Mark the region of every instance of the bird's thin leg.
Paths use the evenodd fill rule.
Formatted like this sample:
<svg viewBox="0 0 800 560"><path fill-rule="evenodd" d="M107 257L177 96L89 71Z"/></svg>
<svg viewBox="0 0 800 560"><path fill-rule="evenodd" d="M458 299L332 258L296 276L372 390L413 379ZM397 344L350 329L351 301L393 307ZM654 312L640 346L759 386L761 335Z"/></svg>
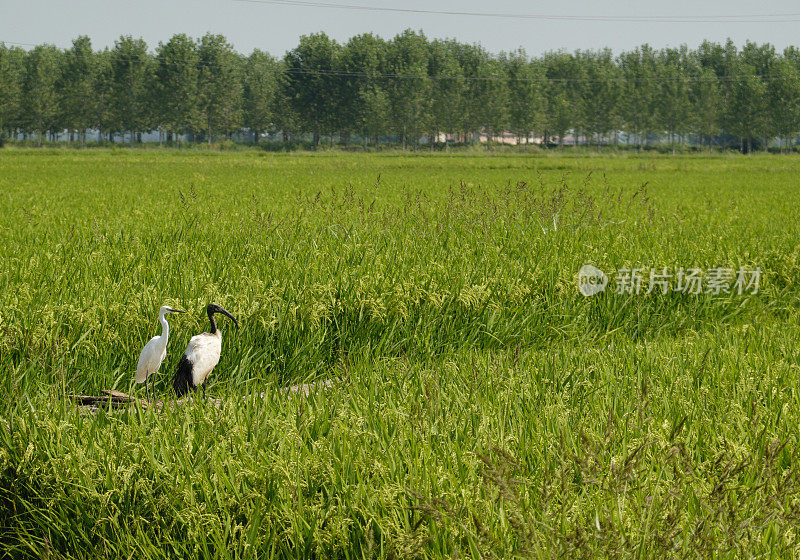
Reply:
<svg viewBox="0 0 800 560"><path fill-rule="evenodd" d="M203 396L204 400L206 399L205 388L205 382L203 382L202 387Z"/></svg>
<svg viewBox="0 0 800 560"><path fill-rule="evenodd" d="M149 401L149 395L148 391L147 378L145 380L145 386L146 400Z"/></svg>

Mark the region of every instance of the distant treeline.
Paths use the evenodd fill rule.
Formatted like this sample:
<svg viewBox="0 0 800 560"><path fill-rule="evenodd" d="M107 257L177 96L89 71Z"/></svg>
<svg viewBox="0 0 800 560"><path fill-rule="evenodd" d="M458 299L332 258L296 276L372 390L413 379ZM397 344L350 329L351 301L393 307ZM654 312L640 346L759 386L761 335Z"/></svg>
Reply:
<svg viewBox="0 0 800 560"><path fill-rule="evenodd" d="M800 131L800 50L792 46L779 54L772 46L749 43L739 50L730 40L725 44L705 42L693 51L685 47L655 50L646 45L616 56L609 50L548 53L532 58L522 51L493 55L481 47L448 40L428 40L422 33L409 30L388 41L371 34L357 35L342 45L322 33L301 37L298 46L279 59L257 49L247 56L237 53L222 35L207 34L198 41L180 33L151 51L144 40L121 36L113 48L95 52L88 37L78 37L66 51L45 44L27 50L0 44L0 132L39 139L68 129L74 141L85 141L87 131L99 131L104 138L123 132L133 142L145 131L157 131L168 142L180 135L199 142L245 134L257 142L264 132L279 133L286 142L305 134L317 145L324 136L347 143L356 138L367 145L391 136L405 147L426 138L466 141L481 132L490 137L505 131L523 139L535 133L547 142L561 142L568 133L598 143L616 143L621 132L638 144L658 134L673 143L685 143L691 134L697 143L750 150L779 138L782 146L791 145Z"/></svg>

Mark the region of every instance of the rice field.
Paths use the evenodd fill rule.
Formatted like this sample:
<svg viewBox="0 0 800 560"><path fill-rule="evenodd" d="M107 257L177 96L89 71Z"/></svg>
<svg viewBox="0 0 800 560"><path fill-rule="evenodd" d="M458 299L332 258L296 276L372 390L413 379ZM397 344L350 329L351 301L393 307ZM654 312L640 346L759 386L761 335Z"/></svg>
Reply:
<svg viewBox="0 0 800 560"><path fill-rule="evenodd" d="M800 158L793 156L442 154L377 154L0 149L0 557L390 558L793 557L800 555L800 324ZM142 345L159 332L157 309L166 303L189 312L170 317L170 343L155 386L160 398L170 399L171 377L189 338L208 327L203 307L212 300L238 316L240 331L223 322L222 359L208 380L207 394L225 402L219 409L199 399L182 408L81 414L64 395L113 389L144 396L132 377ZM578 270L587 263L607 274L607 289L587 298L579 292ZM288 396L281 387L332 379L331 387ZM739 273L757 271L759 284L735 285ZM721 269L733 275L722 289L711 283ZM699 289L686 288L690 270Z"/></svg>

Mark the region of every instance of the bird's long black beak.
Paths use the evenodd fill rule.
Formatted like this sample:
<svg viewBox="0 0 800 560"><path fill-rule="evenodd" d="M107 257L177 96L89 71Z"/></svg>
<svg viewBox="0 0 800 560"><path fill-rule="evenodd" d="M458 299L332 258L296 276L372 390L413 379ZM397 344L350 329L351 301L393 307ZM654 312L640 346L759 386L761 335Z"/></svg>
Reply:
<svg viewBox="0 0 800 560"><path fill-rule="evenodd" d="M224 309L220 307L219 308L219 312L223 314L229 318L233 321L238 331L239 325L237 320L231 313Z"/></svg>
<svg viewBox="0 0 800 560"><path fill-rule="evenodd" d="M185 311L172 308L168 308L168 311L171 313L186 313Z"/></svg>

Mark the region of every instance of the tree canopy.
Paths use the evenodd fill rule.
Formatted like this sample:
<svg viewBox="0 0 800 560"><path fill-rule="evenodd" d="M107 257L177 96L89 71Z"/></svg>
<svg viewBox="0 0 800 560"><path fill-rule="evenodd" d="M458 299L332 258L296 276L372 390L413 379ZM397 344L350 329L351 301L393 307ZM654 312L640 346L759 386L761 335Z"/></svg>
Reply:
<svg viewBox="0 0 800 560"><path fill-rule="evenodd" d="M695 144L733 146L747 151L779 138L785 147L800 133L800 50L791 46L782 53L767 45L704 42L695 49L684 47L656 50L646 45L616 55L609 50L546 53L532 58L523 51L493 54L480 47L451 40L430 40L420 31L406 30L389 41L372 34L357 35L342 45L322 32L302 37L297 46L280 59L260 50L242 56L223 36L209 33L197 40L180 33L151 50L143 39L121 36L112 49L93 51L89 37L79 36L67 50L44 44L27 50L0 43L0 133L28 135L40 139L65 131L84 140L89 129L107 135L124 134L134 143L141 132L158 130L170 139L183 134L196 141L228 138L237 133L258 142L263 133L308 134L314 144L337 135L346 144L356 135L365 144L388 138L406 147L446 138L463 142L483 135L488 139L507 132L522 142L535 135L550 143L580 136L588 143L624 141L645 147L654 138L666 138L674 146L692 136Z"/></svg>

